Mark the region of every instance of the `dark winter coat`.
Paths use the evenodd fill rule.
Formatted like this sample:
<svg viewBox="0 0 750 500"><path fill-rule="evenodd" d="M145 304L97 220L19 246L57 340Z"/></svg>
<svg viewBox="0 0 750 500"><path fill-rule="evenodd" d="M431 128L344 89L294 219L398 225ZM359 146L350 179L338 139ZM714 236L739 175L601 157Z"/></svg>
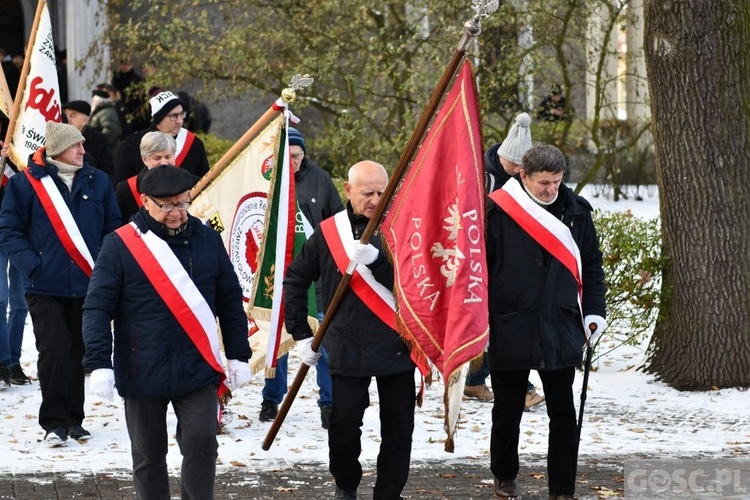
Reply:
<svg viewBox="0 0 750 500"><path fill-rule="evenodd" d="M141 140L146 133L158 130L153 126L149 128L136 133L132 134L122 141L119 154L115 165L115 172L113 180L115 185L137 174L144 167L140 152L140 146ZM179 166L187 170L194 175L200 178L207 173L209 169L209 165L204 144L200 138L195 137L187 154L182 162Z"/></svg>
<svg viewBox="0 0 750 500"><path fill-rule="evenodd" d="M580 366L585 339L581 316L577 302L577 286L572 274L547 252L506 213L489 198L487 204L487 257L489 270L490 366L492 370L532 369L551 370ZM605 317L605 292L602 259L591 215L592 208L586 200L576 195L566 185L561 185L558 198L548 209L569 228L580 252L582 264L583 298L583 315L596 314Z"/></svg>
<svg viewBox="0 0 750 500"><path fill-rule="evenodd" d="M324 170L305 157L301 164L299 171L294 174L296 195L301 210L315 229L323 220L344 209L340 196L329 174Z"/></svg>
<svg viewBox="0 0 750 500"><path fill-rule="evenodd" d="M116 185L115 192L116 199L121 213L123 224L127 224L130 220L130 218L138 212L140 208L131 188L128 178L125 180L120 182ZM145 165L137 175L138 180L136 186L138 188L140 180L148 169Z"/></svg>
<svg viewBox="0 0 750 500"><path fill-rule="evenodd" d="M498 150L502 144L502 141L490 147L485 153L485 190L489 193L501 188L512 176L506 173L500 162L500 159L497 153Z"/></svg>
<svg viewBox="0 0 750 500"><path fill-rule="evenodd" d="M22 172L13 176L6 187L0 214L0 244L8 257L24 276L24 287L28 293L68 297L82 297L86 296L89 279L82 269L72 260L60 241L26 174ZM87 162L76 174L70 191L57 174L57 167L47 161L45 149L42 148L29 157L27 169L32 176L38 179L50 175L68 206L92 257L96 259L104 237L120 225L121 219L110 180L104 173L93 168Z"/></svg>
<svg viewBox="0 0 750 500"><path fill-rule="evenodd" d="M113 102L106 99L98 105L91 113L88 124L91 127L100 131L107 137L113 157L117 157L122 136L122 131L120 118Z"/></svg>
<svg viewBox="0 0 750 500"><path fill-rule="evenodd" d="M328 356L330 374L363 377L395 374L415 369L407 347L399 335L384 323L349 289L345 294L324 338L324 343ZM285 323L288 332L297 340L313 336L307 321L307 291L312 282L321 279L325 305L329 305L342 275L335 263L322 232L318 227L288 268L284 282L285 304ZM368 266L376 280L387 288L392 290L394 282L394 269L381 250L378 260ZM354 237L359 239L369 220L363 216L355 216L348 204L347 210L352 226ZM382 250L381 238L376 235L369 242Z"/></svg>
<svg viewBox="0 0 750 500"><path fill-rule="evenodd" d="M344 209L340 196L328 173L307 158L303 158L299 171L294 174L295 182L296 199L299 203L300 209L314 229L324 220ZM316 286L317 303L319 312L324 311L324 306L322 284L317 281Z"/></svg>
<svg viewBox="0 0 750 500"><path fill-rule="evenodd" d="M85 139L84 146L89 163L94 167L104 172L111 179L114 173L114 164L112 152L107 139L105 135L99 131L87 125L81 132Z"/></svg>
<svg viewBox="0 0 750 500"><path fill-rule="evenodd" d="M105 239L91 279L90 292L84 304L83 335L86 347L83 365L92 369L112 367L112 335L110 331L110 320L114 319L114 365L116 386L121 397L170 397L183 395L206 386L219 384L219 376L203 358L197 348L164 303L116 232ZM177 236L167 238L163 227L151 218L143 207L132 219L142 232L150 230L165 239L219 320L224 351L228 359L247 361L252 355L247 338L247 323L242 304L242 291L219 234L190 215L186 230Z"/></svg>

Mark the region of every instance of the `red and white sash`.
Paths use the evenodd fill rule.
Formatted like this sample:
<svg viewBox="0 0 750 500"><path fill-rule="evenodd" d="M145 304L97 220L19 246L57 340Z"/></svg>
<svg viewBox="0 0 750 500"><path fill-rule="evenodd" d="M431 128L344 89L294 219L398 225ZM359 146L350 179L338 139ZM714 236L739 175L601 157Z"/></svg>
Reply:
<svg viewBox="0 0 750 500"><path fill-rule="evenodd" d="M506 182L502 188L493 192L489 195L512 219L538 243L569 270L576 282L577 286L579 309L581 308L582 290L582 267L579 249L568 227L554 216L531 199L520 184L514 177Z"/></svg>
<svg viewBox="0 0 750 500"><path fill-rule="evenodd" d="M216 319L209 305L166 242L150 231L141 233L132 221L116 230L116 231L161 298L195 345L204 359L220 376L220 383L217 390L220 399L229 389L219 350L219 340Z"/></svg>
<svg viewBox="0 0 750 500"><path fill-rule="evenodd" d="M61 194L50 175L46 175L39 179L32 176L28 167L25 172L28 179L48 217L52 226L62 245L73 261L90 277L94 267L94 260L83 238L75 220L68 206L63 199Z"/></svg>
<svg viewBox="0 0 750 500"><path fill-rule="evenodd" d="M196 136L191 132L184 128L181 128L175 140L177 145L175 155L175 165L179 167L185 159L189 151Z"/></svg>
<svg viewBox="0 0 750 500"><path fill-rule="evenodd" d="M138 208L140 208L143 204L141 200L139 191L137 189L137 175L131 177L126 180L132 195Z"/></svg>
<svg viewBox="0 0 750 500"><path fill-rule="evenodd" d="M374 278L370 269L366 266L359 264L351 278L350 287L368 308L390 328L397 330L395 308L395 301L392 291L385 287ZM347 211L341 211L321 223L321 230L339 270L345 274L351 259L346 253L346 249L354 239Z"/></svg>

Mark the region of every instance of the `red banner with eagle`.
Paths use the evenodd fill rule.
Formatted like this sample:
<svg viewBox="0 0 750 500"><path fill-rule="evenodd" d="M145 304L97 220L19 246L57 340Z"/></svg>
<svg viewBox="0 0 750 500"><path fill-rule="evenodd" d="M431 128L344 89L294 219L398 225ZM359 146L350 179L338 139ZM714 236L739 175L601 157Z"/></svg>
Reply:
<svg viewBox="0 0 750 500"><path fill-rule="evenodd" d="M453 441L468 363L483 354L488 342L487 270L484 237L484 196L481 127L473 78L470 63L464 60L427 134L422 142L381 226L382 233L393 257L395 272L399 331L412 348L412 356L424 376L429 372L431 363L441 373L445 384L447 451L453 451Z"/></svg>

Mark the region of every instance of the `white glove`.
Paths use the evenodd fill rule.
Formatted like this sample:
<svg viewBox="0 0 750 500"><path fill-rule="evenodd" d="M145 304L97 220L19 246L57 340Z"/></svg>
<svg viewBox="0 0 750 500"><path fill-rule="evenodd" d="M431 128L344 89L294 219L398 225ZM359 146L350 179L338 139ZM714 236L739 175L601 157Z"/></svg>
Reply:
<svg viewBox="0 0 750 500"><path fill-rule="evenodd" d="M374 262L377 258L379 254L379 250L370 244L362 244L357 240L355 240L349 244L347 250L347 255L351 258L349 259L357 264L368 265Z"/></svg>
<svg viewBox="0 0 750 500"><path fill-rule="evenodd" d="M315 366L320 358L322 353L320 351L316 352L312 350L312 345L313 337L309 337L296 342L298 343L299 349L299 354L304 364L310 367Z"/></svg>
<svg viewBox="0 0 750 500"><path fill-rule="evenodd" d="M249 383L252 378L252 373L248 362L245 362L233 359L228 359L228 374L231 387L234 390L239 388Z"/></svg>
<svg viewBox="0 0 750 500"><path fill-rule="evenodd" d="M89 380L89 393L93 395L109 401L114 401L115 387L114 373L113 369L104 368L102 369L96 369L91 372Z"/></svg>
<svg viewBox="0 0 750 500"><path fill-rule="evenodd" d="M607 325L607 321L601 316L592 314L593 315L586 315L584 319L585 328L586 336L588 337L590 345L593 345L598 337L602 334ZM592 325L595 325L595 328L592 328Z"/></svg>

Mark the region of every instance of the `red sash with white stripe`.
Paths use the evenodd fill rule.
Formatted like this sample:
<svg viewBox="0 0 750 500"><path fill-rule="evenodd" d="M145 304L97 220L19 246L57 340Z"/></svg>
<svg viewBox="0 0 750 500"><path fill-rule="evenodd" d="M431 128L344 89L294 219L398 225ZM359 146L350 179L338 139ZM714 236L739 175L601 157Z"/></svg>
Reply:
<svg viewBox="0 0 750 500"><path fill-rule="evenodd" d="M220 382L217 391L219 398L223 397L229 390L219 350L219 341L216 319L210 307L166 242L150 231L141 233L132 222L119 228L115 231L122 240L158 294L197 348L204 359L220 376Z"/></svg>
<svg viewBox="0 0 750 500"><path fill-rule="evenodd" d="M94 260L66 203L50 175L46 175L40 179L33 177L27 167L25 173L41 204L51 224L63 247L72 259L83 271L87 276L91 276L94 266Z"/></svg>
<svg viewBox="0 0 750 500"><path fill-rule="evenodd" d="M137 189L137 175L131 177L127 179L127 183L134 198L136 204L138 208L142 207L142 203L139 192Z"/></svg>
<svg viewBox="0 0 750 500"><path fill-rule="evenodd" d="M582 288L581 262L579 249L568 227L529 197L520 184L515 178L510 178L502 188L489 194L490 198L498 204L522 229L555 258L573 275L577 285L579 307L580 307L583 287Z"/></svg>
<svg viewBox="0 0 750 500"><path fill-rule="evenodd" d="M394 298L392 292L376 280L367 266L357 265L350 282L350 287L365 305L382 321L393 330L397 330ZM351 260L346 252L345 243L354 240L347 211L342 211L323 221L320 225L323 235L339 270L345 274Z"/></svg>
<svg viewBox="0 0 750 500"><path fill-rule="evenodd" d="M176 138L177 146L175 156L175 165L179 167L185 159L196 137L193 133L184 128L181 128Z"/></svg>

